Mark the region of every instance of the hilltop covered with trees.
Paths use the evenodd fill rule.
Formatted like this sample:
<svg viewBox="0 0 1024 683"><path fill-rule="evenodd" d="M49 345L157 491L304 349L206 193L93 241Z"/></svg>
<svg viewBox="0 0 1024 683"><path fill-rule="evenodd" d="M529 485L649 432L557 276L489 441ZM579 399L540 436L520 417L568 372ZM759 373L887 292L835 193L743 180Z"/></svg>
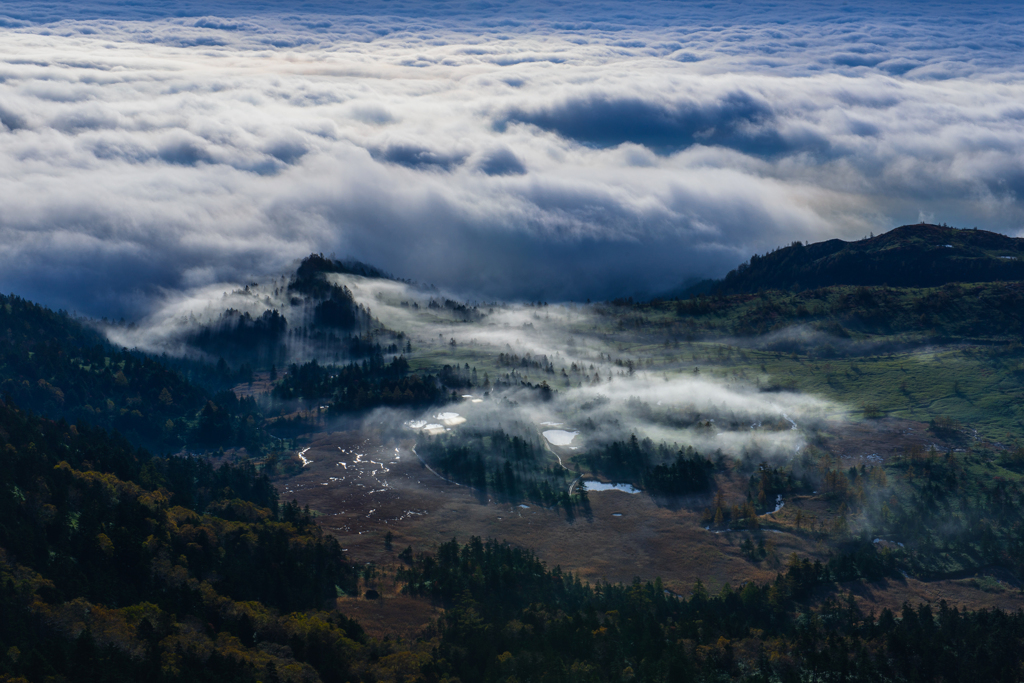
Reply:
<svg viewBox="0 0 1024 683"><path fill-rule="evenodd" d="M366 344L368 336L381 328L366 308L357 303L351 291L330 281L328 276L332 274L355 274L367 277L387 277L383 272L365 264L328 259L319 254L312 254L301 262L286 286L273 288L274 300L266 293L260 294L259 284L254 283L238 293L249 295L261 305L268 305L283 298L293 320L277 308L269 308L257 315L229 308L212 321L198 326L185 335L184 342L195 349L214 356L225 356L261 366L282 365L289 361L289 346L298 346L322 355L357 358L373 347L373 343Z"/></svg>
<svg viewBox="0 0 1024 683"><path fill-rule="evenodd" d="M720 294L751 293L773 289L799 291L837 285L911 287L935 287L950 283L1017 281L1024 279L1024 240L982 230L962 230L939 225L919 224L899 227L880 235L853 242L835 239L807 245L797 242L761 256L755 255L709 289Z"/></svg>

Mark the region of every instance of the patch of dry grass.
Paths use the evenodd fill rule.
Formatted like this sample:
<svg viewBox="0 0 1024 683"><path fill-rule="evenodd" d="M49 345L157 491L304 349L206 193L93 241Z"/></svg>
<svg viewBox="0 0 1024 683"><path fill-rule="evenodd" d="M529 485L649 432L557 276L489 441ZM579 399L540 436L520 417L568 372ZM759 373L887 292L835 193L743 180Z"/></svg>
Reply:
<svg viewBox="0 0 1024 683"><path fill-rule="evenodd" d="M647 495L610 491L590 493L591 513L569 521L561 510L481 503L473 491L441 481L424 469L402 443L400 462L388 462L387 488L380 487L378 480L352 476L341 482L329 479L343 469L336 466L338 447L360 450L375 458L394 457L395 444L385 446L362 433L347 432L320 435L306 454L314 462L277 485L290 491L283 497L315 509L324 528L337 537L355 563L373 562L385 572L373 585L385 595L382 603L353 598L341 600L346 612L385 631L393 617L412 630L429 620L430 606L396 594L400 588L391 578L398 565L397 554L408 546L421 553L455 537L464 542L472 536L496 538L532 550L549 566L579 574L585 581L631 582L635 576L645 580L660 577L667 589L686 596L699 578L712 592L727 583L735 587L747 581L767 582L784 570L790 554L827 562L829 551L828 539L818 541L807 529L795 530L795 513L827 521L835 511L819 496L793 496L780 513L761 520L768 527L760 532L736 531L717 533L705 530L700 517L713 498L694 497L678 508L660 506ZM946 601L975 608L1001 605L1013 609L1023 604L1014 589L994 591L990 582L976 586L965 580L926 582L908 579L843 584L868 606L899 608L903 601ZM738 472L718 477L728 505L745 501L747 478ZM763 540L767 556L755 562L744 555L739 546L746 537ZM385 550L384 537L389 530L393 535L393 550ZM410 609L408 620L398 614Z"/></svg>
<svg viewBox="0 0 1024 683"><path fill-rule="evenodd" d="M356 620L370 636L381 639L387 636L403 639L412 639L419 635L444 612L427 600L403 595L385 595L379 599L369 600L362 597L338 598L337 609L347 616Z"/></svg>

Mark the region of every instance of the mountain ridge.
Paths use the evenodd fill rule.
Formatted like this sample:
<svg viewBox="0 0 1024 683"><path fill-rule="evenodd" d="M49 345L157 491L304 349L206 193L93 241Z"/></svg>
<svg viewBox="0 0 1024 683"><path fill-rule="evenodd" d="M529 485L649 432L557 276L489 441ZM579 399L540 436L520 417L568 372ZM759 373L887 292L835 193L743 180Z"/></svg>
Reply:
<svg viewBox="0 0 1024 683"><path fill-rule="evenodd" d="M952 283L1011 281L1024 280L1024 240L985 230L955 228L931 224L902 225L883 234L852 242L835 239L805 245L798 241L764 255L755 255L718 281L704 281L688 289L687 294L694 296L704 293L723 294L755 293L767 290L801 291L836 285L912 287L934 287Z"/></svg>

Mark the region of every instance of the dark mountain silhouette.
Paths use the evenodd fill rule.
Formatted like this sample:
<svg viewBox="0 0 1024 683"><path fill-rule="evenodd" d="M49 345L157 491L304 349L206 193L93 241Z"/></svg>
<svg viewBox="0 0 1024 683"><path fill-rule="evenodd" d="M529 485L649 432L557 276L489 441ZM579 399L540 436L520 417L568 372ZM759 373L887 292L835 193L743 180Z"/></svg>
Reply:
<svg viewBox="0 0 1024 683"><path fill-rule="evenodd" d="M318 298L324 298L330 294L331 286L323 276L327 274L348 274L381 279L394 279L393 277L373 266L354 260L341 261L324 257L322 254L312 254L301 261L295 276L288 288L290 292L300 292Z"/></svg>
<svg viewBox="0 0 1024 683"><path fill-rule="evenodd" d="M375 267L353 260L341 261L327 258L320 254L312 254L302 260L287 286L292 319L276 309L268 310L257 316L233 309L226 310L214 321L190 332L184 340L187 344L213 357L219 356L240 359L260 367L287 363L287 345L299 338L303 346L323 355L350 358L362 357L373 350L373 343L368 350L363 337L378 327L366 308L359 305L348 288L331 283L326 276L330 274L352 274L370 278L394 279Z"/></svg>
<svg viewBox="0 0 1024 683"><path fill-rule="evenodd" d="M836 239L807 245L797 242L762 256L756 255L710 287L701 282L704 289L719 294L754 293L771 289L798 291L836 285L914 287L932 287L955 282L988 282L1024 280L1024 240L984 230L965 230L929 224L900 226L884 234L853 242Z"/></svg>

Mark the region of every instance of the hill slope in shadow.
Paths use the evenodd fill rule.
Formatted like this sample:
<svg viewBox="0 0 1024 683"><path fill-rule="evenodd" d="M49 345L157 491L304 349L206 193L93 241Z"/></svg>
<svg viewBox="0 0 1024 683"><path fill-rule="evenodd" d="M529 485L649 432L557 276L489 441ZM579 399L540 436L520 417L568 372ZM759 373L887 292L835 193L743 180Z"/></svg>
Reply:
<svg viewBox="0 0 1024 683"><path fill-rule="evenodd" d="M984 230L964 230L937 225L919 224L898 227L884 234L853 242L836 239L805 245L798 242L762 256L755 255L713 286L712 291L721 294L752 293L773 289L799 291L836 285L914 287L934 287L949 283L1011 281L1024 279L1024 240Z"/></svg>

